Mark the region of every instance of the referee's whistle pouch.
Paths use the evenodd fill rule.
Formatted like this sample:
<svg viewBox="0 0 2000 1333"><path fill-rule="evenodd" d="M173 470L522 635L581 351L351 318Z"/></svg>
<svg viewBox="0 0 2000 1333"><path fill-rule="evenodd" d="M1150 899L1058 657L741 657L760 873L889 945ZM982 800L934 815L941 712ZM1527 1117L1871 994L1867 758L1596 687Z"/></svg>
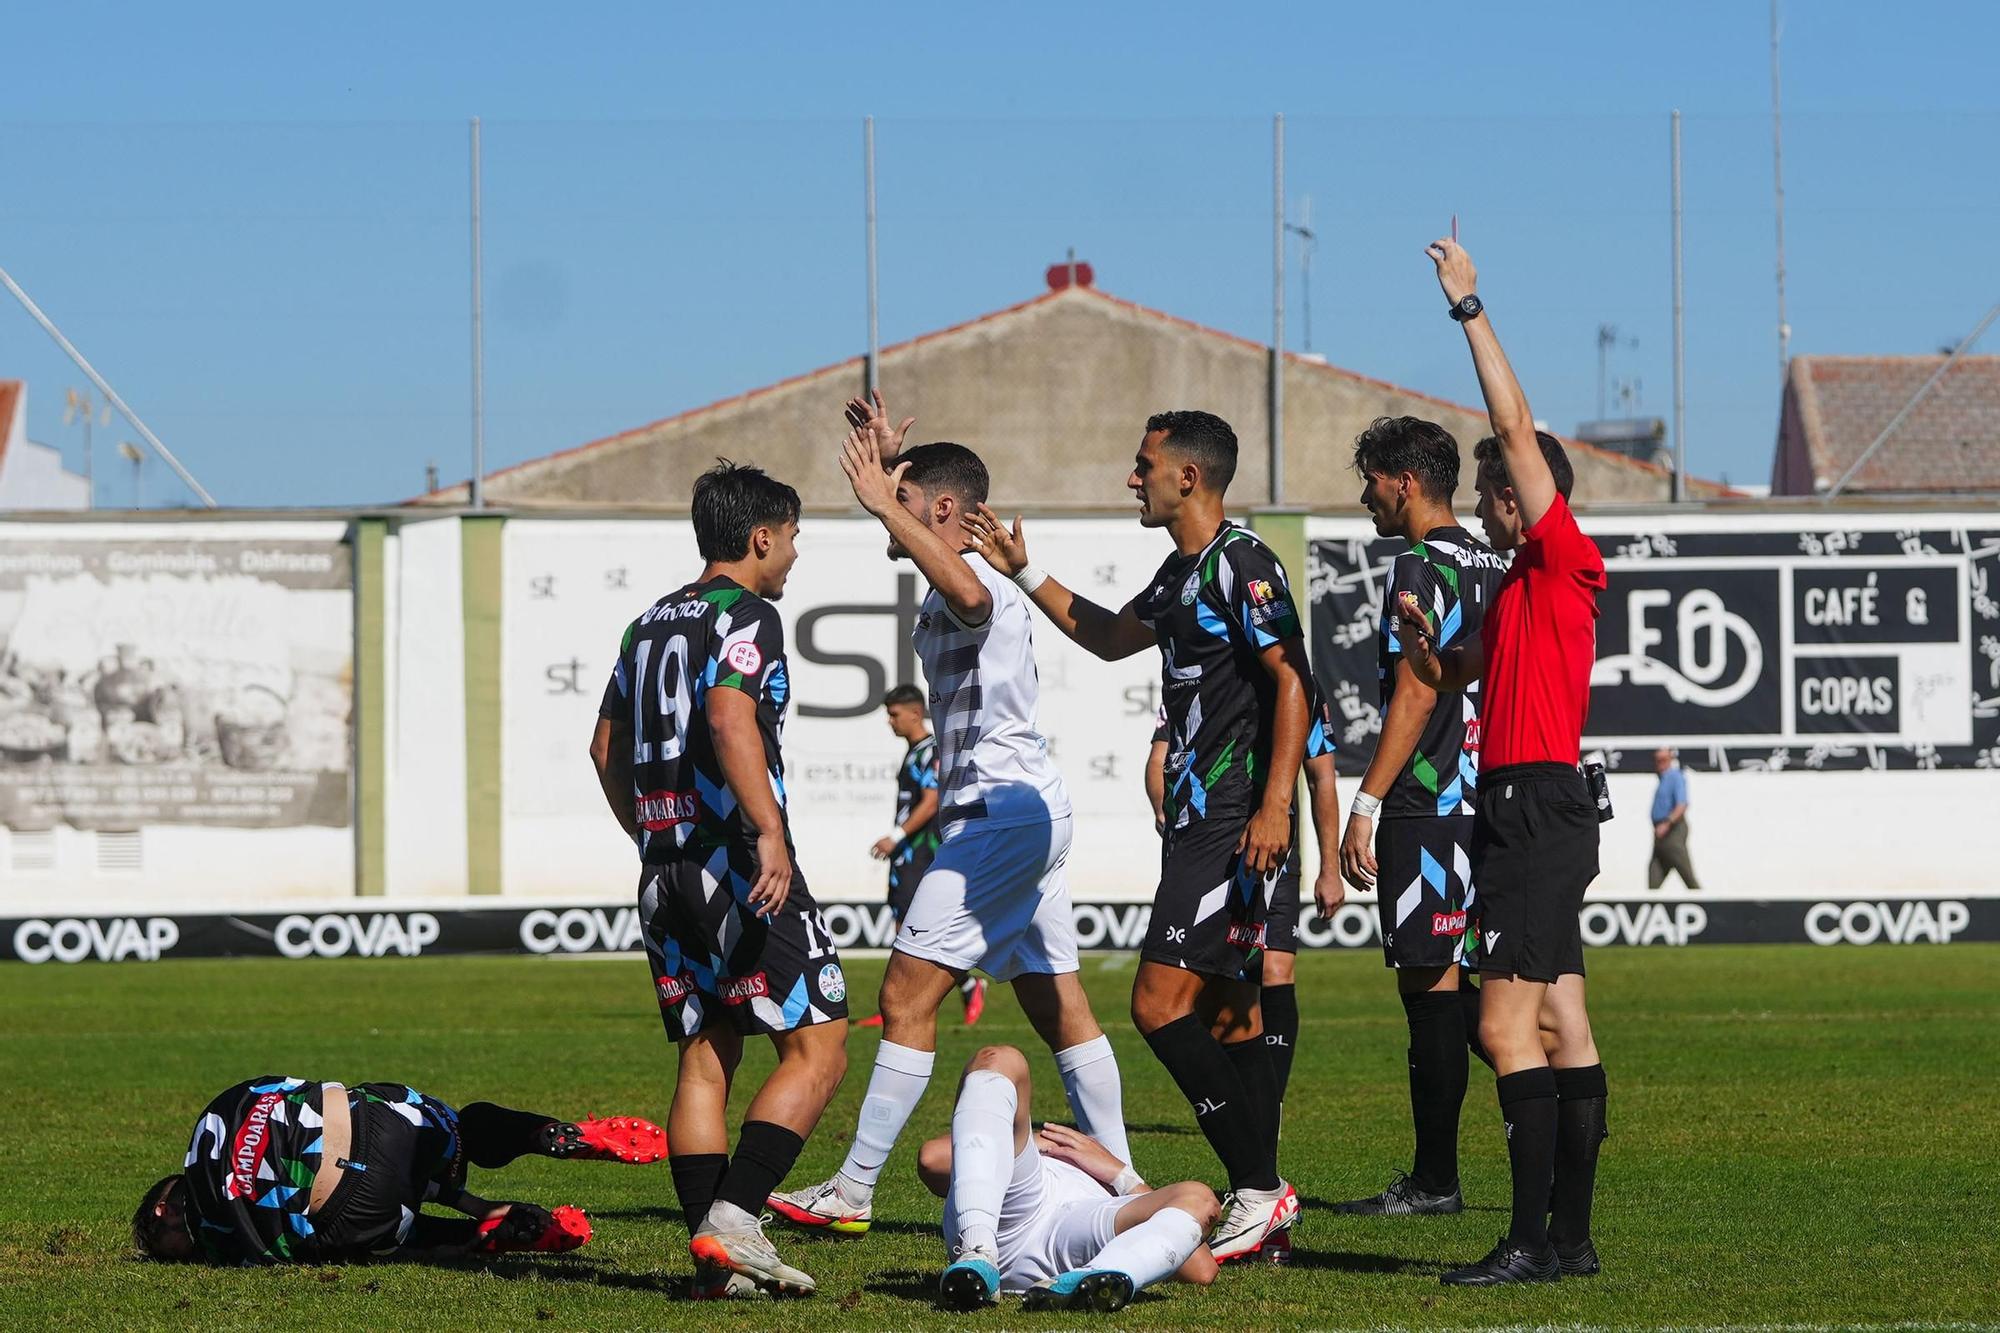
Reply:
<svg viewBox="0 0 2000 1333"><path fill-rule="evenodd" d="M1614 814L1605 766L1601 763L1589 762L1583 765L1583 775L1590 795L1595 805L1599 824L1610 821Z"/></svg>

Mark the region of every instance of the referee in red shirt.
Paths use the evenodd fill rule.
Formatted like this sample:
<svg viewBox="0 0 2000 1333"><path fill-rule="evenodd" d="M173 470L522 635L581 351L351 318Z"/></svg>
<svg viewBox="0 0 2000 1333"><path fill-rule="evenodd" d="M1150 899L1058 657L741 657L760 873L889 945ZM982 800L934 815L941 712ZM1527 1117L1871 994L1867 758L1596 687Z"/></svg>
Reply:
<svg viewBox="0 0 2000 1333"><path fill-rule="evenodd" d="M1483 1286L1594 1274L1600 1270L1589 1227L1597 1153L1604 1134L1605 1080L1586 1010L1578 909L1599 868L1597 812L1578 765L1595 651L1596 600L1607 584L1602 556L1579 528L1567 502L1574 474L1558 440L1535 429L1527 402L1475 293L1475 266L1454 240L1441 238L1427 248L1454 318L1466 335L1495 434L1476 445L1478 513L1494 550L1515 552L1476 640L1439 655L1433 639L1411 634L1405 648L1413 673L1435 689L1457 689L1482 678L1482 767L1471 853L1473 888L1469 932L1476 932L1482 988L1480 1038L1493 1059L1513 1176L1510 1231L1482 1261L1442 1275L1445 1284ZM1425 611L1405 594L1402 621L1428 627Z"/></svg>

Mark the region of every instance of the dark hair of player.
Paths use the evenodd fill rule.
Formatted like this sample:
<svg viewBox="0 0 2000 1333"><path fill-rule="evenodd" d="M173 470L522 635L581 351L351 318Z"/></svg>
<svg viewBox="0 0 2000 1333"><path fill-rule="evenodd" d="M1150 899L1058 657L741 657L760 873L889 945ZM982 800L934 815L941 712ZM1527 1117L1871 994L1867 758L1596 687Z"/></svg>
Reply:
<svg viewBox="0 0 2000 1333"><path fill-rule="evenodd" d="M720 458L716 466L698 477L693 486L692 519L700 555L708 562L741 560L749 551L752 532L759 527L774 527L799 518L802 503L796 490L754 466L738 465Z"/></svg>
<svg viewBox="0 0 2000 1333"><path fill-rule="evenodd" d="M929 498L947 494L958 500L962 509L981 503L988 499L990 479L984 463L971 449L953 442L935 442L914 447L903 452L896 461L910 464L902 480L922 489Z"/></svg>
<svg viewBox="0 0 2000 1333"><path fill-rule="evenodd" d="M134 1243L141 1253L151 1258L170 1261L192 1256L168 1248L168 1242L176 1237L191 1241L191 1236L186 1222L155 1215L154 1208L178 1188L184 1194L181 1203L184 1210L187 1206L184 1175L177 1173L163 1178L148 1189L132 1218L131 1229Z"/></svg>
<svg viewBox="0 0 2000 1333"><path fill-rule="evenodd" d="M1238 447L1236 435L1227 422L1211 413L1197 410L1175 410L1152 415L1146 423L1146 432L1166 431L1165 447L1197 464L1206 483L1218 494L1225 491L1236 470Z"/></svg>
<svg viewBox="0 0 2000 1333"><path fill-rule="evenodd" d="M1547 432L1537 431L1536 435L1544 459L1550 470L1559 493L1567 500L1571 496L1574 480L1574 473L1561 442ZM1488 474L1496 483L1507 484L1501 446L1496 437L1488 436L1475 445L1475 457L1482 470L1489 470Z"/></svg>
<svg viewBox="0 0 2000 1333"><path fill-rule="evenodd" d="M1352 466L1362 478L1377 475L1393 478L1407 472L1417 478L1421 492L1431 501L1448 502L1457 488L1461 455L1455 438L1438 423L1412 416L1376 418L1356 439Z"/></svg>
<svg viewBox="0 0 2000 1333"><path fill-rule="evenodd" d="M924 692L912 684L905 683L894 686L883 695L882 703L885 708L898 705L915 704L921 706L925 703Z"/></svg>

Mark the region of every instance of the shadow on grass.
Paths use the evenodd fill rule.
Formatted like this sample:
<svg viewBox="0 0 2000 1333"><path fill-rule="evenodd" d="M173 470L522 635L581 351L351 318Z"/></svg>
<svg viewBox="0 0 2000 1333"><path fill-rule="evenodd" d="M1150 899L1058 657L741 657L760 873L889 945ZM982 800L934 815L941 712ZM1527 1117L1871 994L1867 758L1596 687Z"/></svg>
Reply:
<svg viewBox="0 0 2000 1333"><path fill-rule="evenodd" d="M1331 1213L1338 1206L1336 1201L1329 1200L1315 1196L1300 1194L1299 1199L1302 1209L1309 1209ZM1465 1213L1508 1213L1511 1209L1498 1205L1467 1205L1461 1210ZM1339 1216L1353 1216L1366 1220L1368 1215L1335 1214ZM1397 1221L1407 1221L1407 1218L1396 1218L1388 1220Z"/></svg>
<svg viewBox="0 0 2000 1333"><path fill-rule="evenodd" d="M1441 1274L1448 1266L1440 1261L1411 1259L1389 1254L1374 1254L1346 1251L1330 1251L1295 1249L1283 1267L1289 1270L1335 1271L1363 1274Z"/></svg>

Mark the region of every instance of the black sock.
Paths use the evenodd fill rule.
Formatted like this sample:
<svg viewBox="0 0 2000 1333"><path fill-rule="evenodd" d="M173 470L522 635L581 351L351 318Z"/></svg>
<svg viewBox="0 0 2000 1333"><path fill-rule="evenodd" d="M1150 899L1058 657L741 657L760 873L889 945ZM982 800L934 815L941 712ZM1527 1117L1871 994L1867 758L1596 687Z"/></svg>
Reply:
<svg viewBox="0 0 2000 1333"><path fill-rule="evenodd" d="M1557 1095L1554 1073L1544 1065L1501 1076L1495 1082L1505 1127L1512 1175L1512 1218L1508 1240L1539 1251L1547 1247L1547 1213L1553 1176L1557 1119Z"/></svg>
<svg viewBox="0 0 2000 1333"><path fill-rule="evenodd" d="M1458 1137L1461 1109L1468 1082L1468 1063L1461 1002L1456 993L1435 991L1401 995L1409 1026L1409 1089L1415 1136L1415 1154L1412 1177L1426 1193L1448 1195L1458 1187Z"/></svg>
<svg viewBox="0 0 2000 1333"><path fill-rule="evenodd" d="M1573 1248L1589 1239L1595 1173L1601 1145L1606 1136L1606 1078L1601 1064L1553 1071L1558 1100L1556 1146L1549 1234L1552 1241Z"/></svg>
<svg viewBox="0 0 2000 1333"><path fill-rule="evenodd" d="M460 1136L470 1163L485 1169L495 1169L506 1165L519 1157L544 1152L543 1129L555 1121L550 1116L511 1109L486 1102L474 1102L460 1110L458 1120Z"/></svg>
<svg viewBox="0 0 2000 1333"><path fill-rule="evenodd" d="M1256 1038L1222 1045L1222 1050L1235 1068L1253 1107L1260 1108L1259 1128L1269 1146L1275 1164L1280 1123L1280 1114L1274 1063L1269 1049L1261 1035Z"/></svg>
<svg viewBox="0 0 2000 1333"><path fill-rule="evenodd" d="M1264 1030L1264 1040L1269 1053L1276 1084L1278 1102L1282 1104L1287 1090L1299 1028L1295 984L1287 984L1262 987L1260 1000Z"/></svg>
<svg viewBox="0 0 2000 1333"><path fill-rule="evenodd" d="M1234 1063L1199 1018L1189 1013L1145 1035L1147 1043L1196 1111L1197 1123L1223 1165L1232 1189L1275 1189L1277 1184L1275 1164L1263 1132L1264 1116L1252 1103Z"/></svg>
<svg viewBox="0 0 2000 1333"><path fill-rule="evenodd" d="M746 1121L739 1135L733 1157L716 1193L717 1199L736 1205L754 1218L760 1215L769 1196L790 1171L803 1147L802 1137L781 1125L764 1121Z"/></svg>
<svg viewBox="0 0 2000 1333"><path fill-rule="evenodd" d="M1480 1037L1480 1007L1481 999L1479 987L1471 983L1470 975L1461 971L1458 995L1462 1010L1465 1029L1465 1042L1470 1053L1490 1069L1495 1069L1494 1061L1484 1047Z"/></svg>
<svg viewBox="0 0 2000 1333"><path fill-rule="evenodd" d="M477 1239L479 1220L470 1217L450 1218L429 1215L419 1212L413 1221L410 1229L399 1250L463 1249Z"/></svg>
<svg viewBox="0 0 2000 1333"><path fill-rule="evenodd" d="M682 1208L690 1236L699 1230L729 1165L727 1154L672 1154L669 1159L675 1193Z"/></svg>

